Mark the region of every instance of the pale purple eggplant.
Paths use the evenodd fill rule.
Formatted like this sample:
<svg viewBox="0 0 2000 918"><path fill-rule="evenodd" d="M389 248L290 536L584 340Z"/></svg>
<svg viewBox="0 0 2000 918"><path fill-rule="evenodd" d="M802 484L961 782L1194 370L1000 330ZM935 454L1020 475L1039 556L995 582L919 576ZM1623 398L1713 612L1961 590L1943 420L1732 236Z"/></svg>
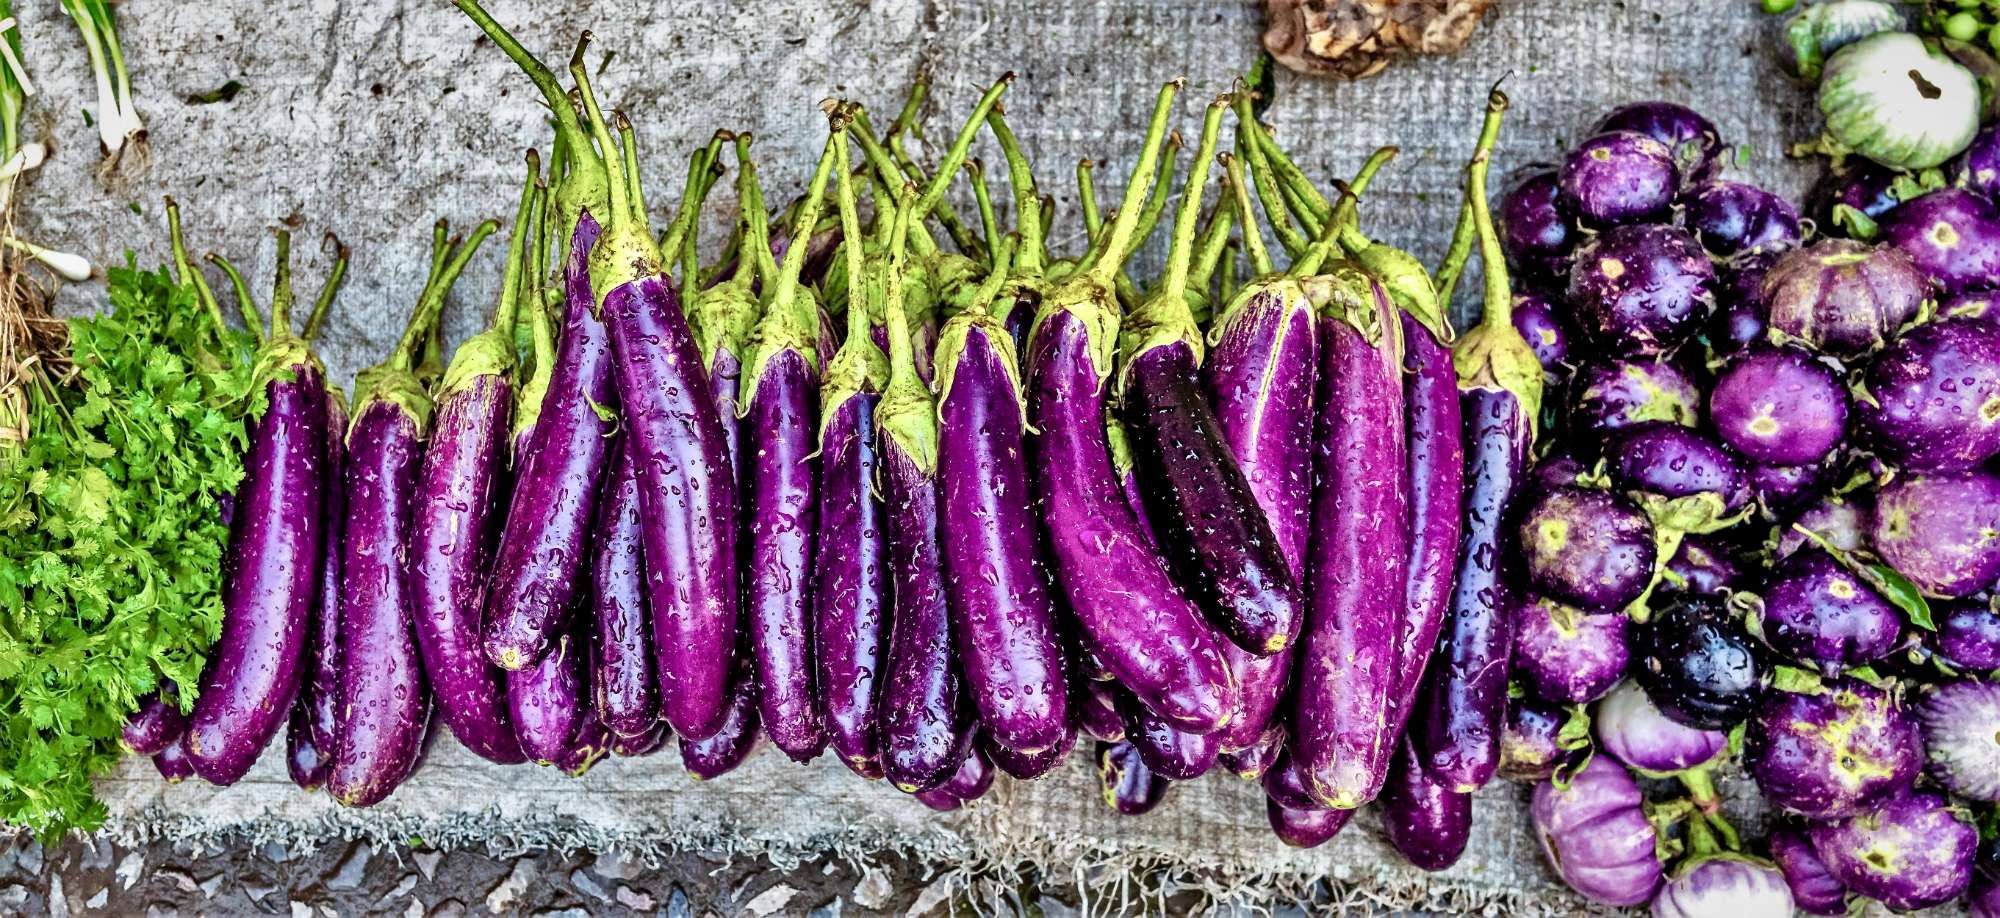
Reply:
<svg viewBox="0 0 2000 918"><path fill-rule="evenodd" d="M1704 858L1692 858L1677 868L1650 901L1652 918L1705 918L1719 913L1737 918L1792 918L1795 903L1785 877L1769 863L1739 855L1723 855Z"/></svg>
<svg viewBox="0 0 2000 918"><path fill-rule="evenodd" d="M1596 904L1613 907L1628 907L1648 902L1663 880L1663 869L1656 852L1657 833L1643 809L1644 799L1636 782L1612 759L1598 755L1566 783L1546 782L1535 787L1530 810L1536 835L1551 866L1569 887Z"/></svg>
<svg viewBox="0 0 2000 918"><path fill-rule="evenodd" d="M1854 893L1877 900L1897 911L1913 911L1943 904L1961 896L1970 886L1980 836L1971 819L1941 794L1920 790L1893 796L1840 822L1813 826L1807 833L1816 854L1836 879Z"/></svg>
<svg viewBox="0 0 2000 918"><path fill-rule="evenodd" d="M1925 694L1916 709L1922 727L1930 774L1937 782L1959 798L1988 803L2000 802L2000 725L2000 684L1970 680L1958 680L1937 685Z"/></svg>
<svg viewBox="0 0 2000 918"><path fill-rule="evenodd" d="M1922 770L1923 756L1919 721L1895 694L1847 678L1802 692L1772 691L1747 731L1743 765L1769 803L1788 812L1818 820L1842 820L1909 788Z"/></svg>
<svg viewBox="0 0 2000 918"><path fill-rule="evenodd" d="M1821 463L1843 440L1847 430L1849 398L1834 369L1797 346L1755 348L1735 356L1719 376L1709 394L1709 414L1720 437L1733 449L1755 462L1783 466L1803 466Z"/></svg>
<svg viewBox="0 0 2000 918"><path fill-rule="evenodd" d="M1870 543L1881 559L1927 595L1948 598L1966 597L1990 586L2000 574L2000 473L1974 469L1966 471L1896 476L1877 492Z"/></svg>
<svg viewBox="0 0 2000 918"><path fill-rule="evenodd" d="M1768 843L1771 859L1782 875L1791 893L1794 906L1806 914L1838 918L1850 914L1850 894L1819 857L1802 831L1788 827L1773 832Z"/></svg>
<svg viewBox="0 0 2000 918"><path fill-rule="evenodd" d="M1782 340L1796 340L1821 353L1842 358L1856 357L1881 345L1918 315L1933 283L1908 254L1896 248L1840 239L1827 239L1783 255L1765 273L1762 290L1771 331Z"/></svg>
<svg viewBox="0 0 2000 918"><path fill-rule="evenodd" d="M1594 614L1530 593L1520 593L1516 608L1506 613L1514 617L1515 641L1512 653L1514 671L1532 694L1547 701L1575 704L1592 702L1610 691L1623 676L1629 656L1626 641L1626 617L1616 612Z"/></svg>

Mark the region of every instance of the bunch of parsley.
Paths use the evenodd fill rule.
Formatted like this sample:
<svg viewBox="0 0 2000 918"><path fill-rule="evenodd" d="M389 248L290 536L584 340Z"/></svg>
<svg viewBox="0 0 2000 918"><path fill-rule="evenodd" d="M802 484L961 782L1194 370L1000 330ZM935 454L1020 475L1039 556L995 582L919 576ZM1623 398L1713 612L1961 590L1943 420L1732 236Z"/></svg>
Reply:
<svg viewBox="0 0 2000 918"><path fill-rule="evenodd" d="M167 271L139 271L128 256L128 267L109 271L110 312L68 322L69 369L61 378L31 377L27 388L28 437L0 448L0 821L53 837L72 827L95 828L106 816L91 783L117 761L124 717L168 679L187 689L177 696L189 708L207 651L219 635L223 611L221 593L228 529L222 508L242 478L247 418L262 411L262 390L253 374L254 341L247 333L221 326L189 287L178 286Z"/></svg>

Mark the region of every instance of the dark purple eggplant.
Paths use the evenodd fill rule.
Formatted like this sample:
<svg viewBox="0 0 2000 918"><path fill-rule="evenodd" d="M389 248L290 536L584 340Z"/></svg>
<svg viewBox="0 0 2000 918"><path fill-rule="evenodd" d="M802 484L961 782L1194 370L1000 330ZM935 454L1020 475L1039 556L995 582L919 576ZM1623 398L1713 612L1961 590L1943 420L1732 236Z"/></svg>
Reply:
<svg viewBox="0 0 2000 918"><path fill-rule="evenodd" d="M1455 791L1426 771L1411 739L1401 742L1380 802L1386 839L1413 865L1427 871L1442 871L1458 861L1468 842L1472 825L1472 795Z"/></svg>
<svg viewBox="0 0 2000 918"><path fill-rule="evenodd" d="M1744 630L1740 621L1716 599L1705 597L1683 597L1659 611L1633 631L1630 639L1636 677L1656 706L1678 723L1704 730L1727 730L1753 714L1773 677L1766 655Z"/></svg>
<svg viewBox="0 0 2000 918"><path fill-rule="evenodd" d="M637 485L628 451L621 442L615 448L600 500L592 561L591 618L593 630L591 665L596 717L614 734L622 738L643 736L656 730L661 719L648 614L643 587L643 554Z"/></svg>
<svg viewBox="0 0 2000 918"><path fill-rule="evenodd" d="M1027 391L1031 426L1041 432L1030 445L1031 466L1059 581L1081 626L1086 644L1151 710L1188 732L1212 732L1226 725L1238 707L1238 692L1210 626L1174 580L1124 498L1112 468L1107 440L1104 389L1116 343L1112 337L1118 311L1114 289L1115 275L1129 251L1147 181L1134 181L1098 255L1044 298L1030 335ZM1135 176L1151 176L1165 132L1165 120L1177 83L1163 88Z"/></svg>
<svg viewBox="0 0 2000 918"><path fill-rule="evenodd" d="M1602 351L1615 356L1653 355L1673 352L1707 321L1715 305L1715 275L1708 256L1691 234L1674 226L1644 224L1617 226L1585 242L1576 252L1568 279L1567 298L1586 337Z"/></svg>
<svg viewBox="0 0 2000 918"><path fill-rule="evenodd" d="M528 760L548 766L562 759L582 733L584 721L594 717L585 689L588 650L578 627L572 624L543 656L525 669L510 671L506 677L508 709L520 748Z"/></svg>
<svg viewBox="0 0 2000 918"><path fill-rule="evenodd" d="M2000 274L2000 205L1983 195L1964 189L1948 187L1934 190L1901 203L1881 224L1883 242L1908 254L1943 294L1989 289Z"/></svg>
<svg viewBox="0 0 2000 918"><path fill-rule="evenodd" d="M1555 705L1526 695L1509 698L1497 774L1505 780L1531 784L1549 780L1566 770L1579 766L1591 747L1590 718L1581 708Z"/></svg>
<svg viewBox="0 0 2000 918"><path fill-rule="evenodd" d="M1761 611L1757 616L1759 635L1776 651L1828 675L1837 675L1847 669L1869 665L1890 655L1900 643L1903 622L1896 607L1827 552L1815 546L1789 555L1774 568L1760 591Z"/></svg>
<svg viewBox="0 0 2000 918"><path fill-rule="evenodd" d="M1405 346L1405 398L1409 499L1409 544L1404 615L1399 632L1396 678L1391 691L1394 732L1400 735L1416 704L1418 691L1450 606L1463 535L1465 454L1458 377L1442 322L1433 317L1434 325L1405 309L1401 315Z"/></svg>
<svg viewBox="0 0 2000 918"><path fill-rule="evenodd" d="M1124 726L1125 741L1134 747L1151 772L1169 780L1193 780L1208 772L1218 759L1220 737L1215 733L1197 735L1178 730L1149 710L1127 691L1116 692L1117 708Z"/></svg>
<svg viewBox="0 0 2000 918"><path fill-rule="evenodd" d="M1870 543L1881 559L1928 596L1960 599L1992 586L2000 575L2000 473L1974 469L1955 472L1895 476L1877 492Z"/></svg>
<svg viewBox="0 0 2000 918"><path fill-rule="evenodd" d="M1513 323L1533 350L1549 381L1568 378L1575 351L1575 336L1560 305L1552 298L1535 293L1517 294L1513 309Z"/></svg>
<svg viewBox="0 0 2000 918"><path fill-rule="evenodd" d="M331 767L336 742L340 689L340 588L346 515L344 489L346 431L349 420L344 395L331 387L327 392L324 473L328 476L321 507L323 533L317 594L310 618L310 636L303 665L307 668L287 732L288 768L294 783L307 790L323 786Z"/></svg>
<svg viewBox="0 0 2000 918"><path fill-rule="evenodd" d="M1668 147L1682 181L1687 184L1711 180L1724 164L1727 150L1713 121L1685 106L1667 101L1641 101L1620 106L1606 115L1593 129L1594 135L1617 131L1631 131L1650 137Z"/></svg>
<svg viewBox="0 0 2000 918"><path fill-rule="evenodd" d="M1805 914L1839 918L1850 914L1850 896L1846 888L1820 859L1803 832L1795 828L1786 827L1773 832L1768 842L1771 859L1783 876L1792 896L1794 906Z"/></svg>
<svg viewBox="0 0 2000 918"><path fill-rule="evenodd" d="M761 732L757 685L747 648L739 649L730 681L722 727L709 737L698 740L681 737L677 742L684 769L697 780L712 780L737 768L756 751Z"/></svg>
<svg viewBox="0 0 2000 918"><path fill-rule="evenodd" d="M1557 277L1566 274L1568 257L1580 235L1560 207L1561 192L1558 169L1540 164L1523 167L1508 183L1494 207L1508 266L1522 276Z"/></svg>
<svg viewBox="0 0 2000 918"><path fill-rule="evenodd" d="M795 761L814 759L827 745L826 714L816 687L811 586L818 525L818 447L814 422L818 414L819 377L818 352L819 312L817 298L798 281L808 250L800 246L788 248L763 316L751 332L741 405L744 524L748 559L745 613L760 683L759 704L764 730L774 745ZM792 235L807 235L818 218L829 174L844 146L828 140ZM836 113L832 130L844 133L846 120Z"/></svg>
<svg viewBox="0 0 2000 918"><path fill-rule="evenodd" d="M416 639L442 720L460 742L476 754L504 765L524 761L507 716L504 673L487 659L481 646L487 586L501 526L507 470L512 459L509 422L514 394L515 326L524 289L527 249L540 216L540 163L534 151L528 152L528 172L509 245L500 298L489 328L461 345L444 374L435 397L434 431L422 459L411 521L407 581Z"/></svg>
<svg viewBox="0 0 2000 918"><path fill-rule="evenodd" d="M387 361L358 375L353 419L347 434L344 479L345 518L340 598L340 688L332 766L326 785L331 796L345 806L366 807L384 800L411 772L431 719L431 688L416 641L415 607L408 580L406 556L419 499L419 473L433 405L416 373L417 354L436 322L450 288L481 243L498 227L490 221L477 226L465 244L447 258L422 293L405 333ZM493 425L496 441L505 428L496 421Z"/></svg>
<svg viewBox="0 0 2000 918"><path fill-rule="evenodd" d="M1711 181L1690 189L1681 200L1684 211L1680 220L1711 254L1719 258L1728 258L1749 252L1785 250L1797 246L1801 233L1800 218L1794 207L1785 198L1751 185L1729 181Z"/></svg>
<svg viewBox="0 0 2000 918"><path fill-rule="evenodd" d="M1657 552L1654 528L1640 508L1625 496L1596 488L1574 485L1556 488L1533 497L1521 511L1515 534L1529 582L1536 590L1552 598L1592 611L1619 610L1643 594L1653 573Z"/></svg>
<svg viewBox="0 0 2000 918"><path fill-rule="evenodd" d="M1678 593L1712 596L1722 595L1725 590L1740 587L1744 572L1733 547L1720 534L1696 534L1683 539L1656 588L1658 595L1672 595Z"/></svg>
<svg viewBox="0 0 2000 918"><path fill-rule="evenodd" d="M1169 787L1167 780L1151 772L1142 760L1137 750L1129 743L1109 743L1099 742L1096 750L1097 770L1100 784L1106 804L1123 815L1142 815L1156 808L1163 800Z"/></svg>
<svg viewBox="0 0 2000 918"><path fill-rule="evenodd" d="M1947 604L1937 617L1937 631L1930 638L1937 660L1957 670L1975 673L1987 673L2000 669L2000 611L1988 604L1965 601Z"/></svg>
<svg viewBox="0 0 2000 918"><path fill-rule="evenodd" d="M322 507L329 484L325 474L328 391L324 370L305 339L292 332L288 233L280 232L278 270L268 331L258 352L259 365L274 368L263 384L268 408L250 426L244 476L235 493L235 518L224 564L222 634L208 657L184 741L187 765L210 784L229 785L244 775L289 715L301 682L301 659L310 644L309 621L317 600L324 533Z"/></svg>
<svg viewBox="0 0 2000 918"><path fill-rule="evenodd" d="M1806 832L1816 854L1840 883L1858 895L1878 900L1896 911L1914 911L1944 904L1960 897L1970 885L1980 834L1968 815L1942 794L1921 790L1895 795L1841 822L1816 824Z"/></svg>
<svg viewBox="0 0 2000 918"><path fill-rule="evenodd" d="M1485 785L1497 770L1506 704L1507 661L1513 638L1508 585L1503 574L1502 548L1513 498L1525 479L1542 395L1542 372L1533 352L1511 322L1512 293L1486 198L1488 160L1508 101L1497 89L1490 98L1479 144L1468 170L1467 194L1485 267L1485 316L1454 345L1466 456L1463 533L1451 602L1434 669L1413 717L1412 735L1426 771L1456 793L1472 792Z"/></svg>
<svg viewBox="0 0 2000 918"><path fill-rule="evenodd" d="M1591 136L1565 154L1557 180L1564 208L1591 226L1604 227L1650 222L1663 214L1673 202L1682 182L1669 146L1647 135L1630 131L1610 131Z"/></svg>
<svg viewBox="0 0 2000 918"><path fill-rule="evenodd" d="M663 722L656 722L651 728L638 734L621 735L611 731L609 746L611 754L623 758L631 758L648 756L664 747L670 735Z"/></svg>
<svg viewBox="0 0 2000 918"><path fill-rule="evenodd" d="M1576 704L1591 702L1609 692L1623 676L1628 660L1626 616L1618 613L1594 614L1525 592L1510 613L1515 621L1514 670L1532 694L1549 701Z"/></svg>
<svg viewBox="0 0 2000 918"><path fill-rule="evenodd" d="M1052 771L1066 761L1074 748L1080 731L1074 726L1067 728L1055 745L1034 754L1026 754L998 745L988 733L982 733L983 748L996 767L1016 779L1027 780L1038 778Z"/></svg>
<svg viewBox="0 0 2000 918"><path fill-rule="evenodd" d="M1788 346L1777 348L1756 348L1737 355L1719 376L1709 395L1709 413L1721 438L1733 448L1755 462L1784 466L1805 466L1820 463L1842 442L1847 428L1848 396L1834 369L1801 348Z"/></svg>
<svg viewBox="0 0 2000 918"><path fill-rule="evenodd" d="M612 751L616 736L594 716L586 716L578 735L561 757L550 763L556 770L569 777L576 778L581 777Z"/></svg>
<svg viewBox="0 0 2000 918"><path fill-rule="evenodd" d="M1121 687L1112 681L1081 681L1075 690L1072 710L1081 730L1099 742L1112 743L1125 741L1126 737L1124 723L1115 703Z"/></svg>
<svg viewBox="0 0 2000 918"><path fill-rule="evenodd" d="M2000 327L1987 318L1955 317L1926 322L1900 335L1878 354L1862 374L1865 395L1856 401L1857 420L1874 452L1898 468L1908 471L1949 471L1975 467L2000 454Z"/></svg>
<svg viewBox="0 0 2000 918"><path fill-rule="evenodd" d="M1346 825L1358 811L1353 809L1313 808L1290 807L1268 796L1265 801L1267 818L1274 834L1281 842L1293 848L1308 849L1318 847L1333 839Z"/></svg>
<svg viewBox="0 0 2000 918"><path fill-rule="evenodd" d="M1581 365L1570 388L1573 397L1571 426L1578 430L1601 434L1647 422L1668 421L1691 427L1698 423L1703 399L1692 378L1673 360L1662 358L1641 358L1629 360L1592 361Z"/></svg>
<svg viewBox="0 0 2000 918"><path fill-rule="evenodd" d="M195 774L185 742L175 741L151 757L156 770L168 784L178 784Z"/></svg>
<svg viewBox="0 0 2000 918"><path fill-rule="evenodd" d="M139 707L128 716L120 734L120 744L126 751L141 755L154 755L171 745L178 744L186 729L187 719L178 706L178 695L170 681L157 692L141 700Z"/></svg>
<svg viewBox="0 0 2000 918"><path fill-rule="evenodd" d="M1878 234L1880 221L1901 204L1901 199L1896 193L1897 180L1903 178L1907 173L1880 165L1862 156L1847 156L1828 163L1828 168L1807 192L1803 210L1815 223L1821 233L1828 236L1870 240Z"/></svg>
<svg viewBox="0 0 2000 918"><path fill-rule="evenodd" d="M1218 761L1225 769L1246 780L1260 781L1276 761L1285 743L1285 732L1281 727L1273 726L1266 729L1257 742L1246 748L1235 751L1224 750L1218 757Z"/></svg>

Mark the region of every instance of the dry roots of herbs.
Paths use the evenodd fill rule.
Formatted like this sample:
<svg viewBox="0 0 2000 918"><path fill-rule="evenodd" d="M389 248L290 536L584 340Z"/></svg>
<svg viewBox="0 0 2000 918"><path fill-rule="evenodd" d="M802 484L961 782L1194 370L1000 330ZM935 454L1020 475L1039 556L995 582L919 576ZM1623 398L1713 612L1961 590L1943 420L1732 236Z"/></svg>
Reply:
<svg viewBox="0 0 2000 918"><path fill-rule="evenodd" d="M1267 0L1268 24L1262 43L1276 60L1292 70L1308 74L1360 78L1378 73L1398 56L1409 54L1438 55L1454 53L1464 47L1492 0Z"/></svg>

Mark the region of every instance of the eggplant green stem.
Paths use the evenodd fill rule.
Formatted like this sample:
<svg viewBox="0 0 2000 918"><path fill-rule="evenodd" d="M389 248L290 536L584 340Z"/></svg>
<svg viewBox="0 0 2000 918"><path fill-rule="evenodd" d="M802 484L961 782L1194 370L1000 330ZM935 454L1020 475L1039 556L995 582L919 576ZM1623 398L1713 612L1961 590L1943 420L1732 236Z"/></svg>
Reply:
<svg viewBox="0 0 2000 918"><path fill-rule="evenodd" d="M1076 180L1082 217L1088 234L1094 239L1098 236L1102 226L1101 212L1097 198L1094 177L1095 161L1089 158L1079 159L1076 169Z"/></svg>
<svg viewBox="0 0 2000 918"><path fill-rule="evenodd" d="M1512 294L1504 256L1487 199L1488 176L1492 151L1496 145L1502 117L1509 104L1508 98L1499 88L1491 90L1482 129L1468 169L1467 198L1478 234L1479 248L1484 268L1484 313L1481 324L1511 327Z"/></svg>
<svg viewBox="0 0 2000 918"><path fill-rule="evenodd" d="M331 245L335 254L335 260L328 278L324 283L308 317L302 337L308 342L314 341L344 280L351 254L349 249L332 232L326 235L326 244Z"/></svg>
<svg viewBox="0 0 2000 918"><path fill-rule="evenodd" d="M698 243L701 211L713 187L718 183L723 171L719 161L723 144L733 141L734 135L727 131L717 131L705 148L698 154L702 161L697 182L688 186L677 219L682 221L677 239L673 229L669 229L667 245L662 246L662 259L678 257L682 273L681 295L684 312L691 311L706 292L698 258Z"/></svg>
<svg viewBox="0 0 2000 918"><path fill-rule="evenodd" d="M660 239L662 262L673 263L680 261L684 253L685 244L698 214L698 199L708 172L713 167L708 158L708 148L699 146L690 154L682 198L674 217ZM697 275L687 270L683 263L681 273L683 287L691 288L699 285ZM684 309L688 302L688 292L684 290L682 296Z"/></svg>
<svg viewBox="0 0 2000 918"><path fill-rule="evenodd" d="M1243 247L1247 253L1253 275L1264 276L1274 272L1273 263L1262 236L1243 170L1243 163L1239 158L1225 153L1219 157L1225 170L1225 183L1233 199L1238 222L1242 225Z"/></svg>
<svg viewBox="0 0 2000 918"><path fill-rule="evenodd" d="M520 288L527 258L527 252L537 215L536 187L540 179L540 161L538 153L532 148L526 152L525 159L527 177L523 184L504 264L501 291L491 324L492 329L511 329L517 321L520 298Z"/></svg>
<svg viewBox="0 0 2000 918"><path fill-rule="evenodd" d="M997 258L996 247L1001 243L996 210L986 183L984 165L978 157L966 160L965 170L972 189L981 224L982 248L986 253L990 270L992 259Z"/></svg>
<svg viewBox="0 0 2000 918"><path fill-rule="evenodd" d="M1255 135L1262 130L1251 110L1249 93L1237 93L1236 107L1238 120L1238 149L1246 159L1246 166L1274 231L1287 252L1295 258L1304 252L1309 243L1292 222L1282 195L1270 173L1271 168L1264 155L1265 148Z"/></svg>
<svg viewBox="0 0 2000 918"><path fill-rule="evenodd" d="M843 229L842 249L846 264L847 306L846 313L847 329L843 347L871 346L869 322L865 305L865 280L864 249L857 203L850 164L849 131L837 131L832 135L836 159L840 166L837 178L836 199ZM851 106L841 106L847 109L852 114Z"/></svg>
<svg viewBox="0 0 2000 918"><path fill-rule="evenodd" d="M387 365L395 370L412 370L419 352L437 321L448 292L481 244L499 228L494 220L481 222L466 240L448 259L438 276L424 288L408 325Z"/></svg>
<svg viewBox="0 0 2000 918"><path fill-rule="evenodd" d="M1446 254L1435 274L1440 313L1448 315L1450 304L1476 241L1476 230L1473 209L1468 198L1461 206L1457 222Z"/></svg>
<svg viewBox="0 0 2000 918"><path fill-rule="evenodd" d="M830 136L815 169L804 206L799 209L782 265L776 275L775 289L766 314L783 316L800 304L800 277L809 247L806 242L818 220L828 181L838 152ZM792 317L798 329L810 341L816 340L819 330L819 316L809 308L815 304L808 296L804 301L808 313ZM844 134L852 117L836 105L829 110L830 132Z"/></svg>
<svg viewBox="0 0 2000 918"><path fill-rule="evenodd" d="M945 157L916 202L913 217L919 219L930 214L942 198L953 177L967 158L971 144L989 114L1015 78L1015 74L1010 71L1005 73L983 94L972 115L959 131Z"/></svg>
<svg viewBox="0 0 2000 918"><path fill-rule="evenodd" d="M1047 252L1045 230L1040 197L1030 166L1015 136L1006 122L1002 107L996 104L988 116L987 123L1001 147L1007 161L1010 184L1015 202L1016 229L1021 239L1016 249L1014 271L1019 276L1039 276L1044 270Z"/></svg>
<svg viewBox="0 0 2000 918"><path fill-rule="evenodd" d="M226 323L218 300L199 270L195 268L188 256L183 235L178 204L172 196L166 196L165 203L170 235L170 244L175 262L178 285L193 285L198 303L209 312L219 338L226 330ZM262 328L253 323L248 330L261 340Z"/></svg>
<svg viewBox="0 0 2000 918"><path fill-rule="evenodd" d="M272 325L268 334L263 318L259 315L243 275L227 258L211 251L204 256L206 260L220 268L230 280L238 305L239 314L246 326L260 344L266 342L276 331L276 325Z"/></svg>
<svg viewBox="0 0 2000 918"><path fill-rule="evenodd" d="M528 52L513 35L488 14L476 0L453 0L454 4L472 20L528 77L544 97L556 122L557 141L565 168L554 184L554 197L565 239L572 233L582 211L595 207L605 199L608 177L603 160L596 155L587 132L553 71ZM572 57L572 65L580 61L591 34L584 32Z"/></svg>
<svg viewBox="0 0 2000 918"><path fill-rule="evenodd" d="M983 306L994 318L1004 321L1006 310L995 308L1010 272L1015 252L1019 249L1020 242L1018 234L1009 234L998 240L994 247L994 263L987 277L975 291L972 301L976 308ZM1011 309L1013 303L1010 298L1006 304L1006 309Z"/></svg>
<svg viewBox="0 0 2000 918"><path fill-rule="evenodd" d="M626 184L632 219L644 225L648 219L641 178L636 165L639 161L635 133L629 119L621 112L614 112L614 120L619 137L623 160L628 166L625 170Z"/></svg>
<svg viewBox="0 0 2000 918"><path fill-rule="evenodd" d="M941 200L930 210L961 253L981 261L991 258L987 244L974 236L948 201ZM913 118L905 125L899 113L898 121L884 139L889 150L906 180L921 183L931 178L907 151L903 141L904 136L910 136L922 141L923 137L919 124Z"/></svg>
<svg viewBox="0 0 2000 918"><path fill-rule="evenodd" d="M754 137L749 132L735 135L735 153L738 164L737 188L739 201L739 218L744 229L744 250L739 256L739 267L729 282L735 288L748 291L759 276L775 281L776 265L770 254L769 223L760 181L750 149Z"/></svg>
<svg viewBox="0 0 2000 918"><path fill-rule="evenodd" d="M1110 227L1104 244L1094 257L1079 265L1079 273L1108 289L1114 285L1116 275L1131 251L1142 205L1147 197L1167 131L1167 121L1174 97L1185 81L1178 78L1165 84L1159 92L1139 161L1133 171L1114 223Z"/></svg>
<svg viewBox="0 0 2000 918"><path fill-rule="evenodd" d="M924 386L916 371L912 338L904 307L903 284L905 273L907 243L912 216L919 200L914 184L905 183L895 202L885 283L884 316L890 371L889 387L901 389Z"/></svg>
<svg viewBox="0 0 2000 918"><path fill-rule="evenodd" d="M1202 132L1173 227L1165 281L1168 298L1179 301L1183 310L1187 308L1185 290L1190 276L1197 230L1210 164L1215 154L1222 117L1230 108L1232 96L1225 94L1212 102L1205 113Z"/></svg>
<svg viewBox="0 0 2000 918"><path fill-rule="evenodd" d="M1216 267L1227 249L1234 222L1235 210L1227 200L1219 200L1211 212L1207 223L1200 238L1196 244L1194 260L1189 281L1191 289L1208 290L1213 279ZM1226 174L1222 183L1227 184Z"/></svg>
<svg viewBox="0 0 2000 918"><path fill-rule="evenodd" d="M850 133L861 146L864 157L874 169L877 198L889 202L895 198L893 188L908 181L893 158L877 139L869 123L864 109L854 104L854 119ZM910 231L909 243L920 257L928 257L937 251L937 243L921 220ZM881 232L887 234L893 231L887 223L879 220Z"/></svg>
<svg viewBox="0 0 2000 918"><path fill-rule="evenodd" d="M440 219L433 224L432 242L429 252L429 267L426 279L426 286L434 284L444 267L452 241L448 237L448 224L444 219Z"/></svg>

